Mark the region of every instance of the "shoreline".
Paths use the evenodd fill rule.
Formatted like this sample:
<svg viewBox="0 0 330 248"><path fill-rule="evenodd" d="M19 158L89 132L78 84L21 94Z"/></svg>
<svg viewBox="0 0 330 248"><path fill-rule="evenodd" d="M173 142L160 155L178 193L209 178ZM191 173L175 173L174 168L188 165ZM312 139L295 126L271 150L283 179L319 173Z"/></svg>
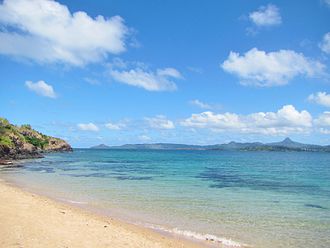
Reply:
<svg viewBox="0 0 330 248"><path fill-rule="evenodd" d="M88 201L77 201L58 195L49 193L39 188L35 188L30 185L7 178L0 178L0 193L1 195L1 187L4 185L12 188L22 193L30 195L36 198L40 198L43 200L52 202L55 204L63 205L68 208L72 208L80 212L87 213L93 217L100 218L104 221L110 220L117 222L121 225L125 225L145 231L152 234L160 235L162 239L168 239L178 241L180 246L173 246L176 247L206 247L235 248L242 247L240 248L251 247L250 245L220 236L216 236L212 234L192 231L188 229L179 229L175 227L170 227L159 224L153 224L150 222L144 222L143 219L132 219L124 215L118 214L114 214L105 209L91 206ZM18 168L24 166L24 163L36 160L34 159L23 159L19 160L11 160L12 163L0 165L0 168ZM168 246L160 246L163 247L172 247L172 245ZM0 238L1 236L1 224L0 226ZM0 240L0 248L1 246L1 238ZM0 202L2 200L0 195ZM182 241L184 244L180 245Z"/></svg>
<svg viewBox="0 0 330 248"><path fill-rule="evenodd" d="M198 248L214 246L211 242L197 242L180 237L167 235L148 228L132 224L116 219L97 214L69 203L60 202L45 196L30 192L0 179L0 246L5 247L112 247L189 247Z"/></svg>

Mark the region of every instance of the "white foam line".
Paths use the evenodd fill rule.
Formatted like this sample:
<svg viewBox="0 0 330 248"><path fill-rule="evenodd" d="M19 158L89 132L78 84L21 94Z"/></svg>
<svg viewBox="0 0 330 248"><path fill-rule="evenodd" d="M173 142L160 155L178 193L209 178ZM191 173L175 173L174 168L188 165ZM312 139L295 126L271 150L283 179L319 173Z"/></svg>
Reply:
<svg viewBox="0 0 330 248"><path fill-rule="evenodd" d="M169 229L163 227L150 224L147 224L147 227L156 230L173 234L175 234L199 240L212 242L214 243L218 243L224 245L228 247L238 248L239 247L246 247L249 245L239 243L230 239L228 239L220 237L210 234L201 234L196 232L184 230L181 230L177 228Z"/></svg>
<svg viewBox="0 0 330 248"><path fill-rule="evenodd" d="M71 200L65 199L60 199L63 201L68 202L74 204L78 204L83 205L84 204L88 204L88 202L84 202Z"/></svg>

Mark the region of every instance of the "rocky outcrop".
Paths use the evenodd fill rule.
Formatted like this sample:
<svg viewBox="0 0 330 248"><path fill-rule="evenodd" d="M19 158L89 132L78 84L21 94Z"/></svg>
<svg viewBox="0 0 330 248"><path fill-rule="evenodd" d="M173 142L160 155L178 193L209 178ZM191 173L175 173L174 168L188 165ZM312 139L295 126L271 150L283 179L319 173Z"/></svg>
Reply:
<svg viewBox="0 0 330 248"><path fill-rule="evenodd" d="M72 151L72 149L70 145L66 142L63 140L56 138L51 137L49 140L48 144L44 147L44 151L46 152L55 151Z"/></svg>
<svg viewBox="0 0 330 248"><path fill-rule="evenodd" d="M16 126L11 124L4 118L0 118L0 159L16 159L35 158L42 157L42 153L49 152L72 151L71 147L68 143L61 139L45 135L31 128L31 126L29 125Z"/></svg>

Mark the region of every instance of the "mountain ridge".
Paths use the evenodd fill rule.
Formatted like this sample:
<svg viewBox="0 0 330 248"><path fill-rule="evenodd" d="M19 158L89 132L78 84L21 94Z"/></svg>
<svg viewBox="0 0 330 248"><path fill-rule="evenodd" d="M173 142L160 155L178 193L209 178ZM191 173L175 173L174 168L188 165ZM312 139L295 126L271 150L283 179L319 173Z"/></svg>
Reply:
<svg viewBox="0 0 330 248"><path fill-rule="evenodd" d="M103 147L102 149L134 149L141 150L145 149L156 150L228 150L251 151L307 151L316 152L320 151L325 152L330 152L330 145L322 146L321 145L307 144L296 142L287 137L283 140L279 142L264 143L260 142L244 142L246 143L232 141L228 143L221 144L207 145L193 145L170 143L158 143L126 144L118 146L108 146L103 144L96 146L90 148L92 149L100 149L99 147Z"/></svg>

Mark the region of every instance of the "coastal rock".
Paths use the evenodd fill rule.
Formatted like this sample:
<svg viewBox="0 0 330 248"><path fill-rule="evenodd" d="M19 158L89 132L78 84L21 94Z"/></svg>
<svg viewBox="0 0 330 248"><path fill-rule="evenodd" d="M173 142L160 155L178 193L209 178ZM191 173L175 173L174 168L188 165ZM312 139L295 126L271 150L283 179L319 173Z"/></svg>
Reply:
<svg viewBox="0 0 330 248"><path fill-rule="evenodd" d="M0 159L16 159L37 158L42 157L41 153L45 152L49 152L72 151L71 147L68 143L61 139L45 135L31 128L31 126L29 125L16 126L11 124L5 118L0 118Z"/></svg>
<svg viewBox="0 0 330 248"><path fill-rule="evenodd" d="M56 138L50 137L49 140L48 144L44 147L44 151L46 152L57 151L72 151L72 149L70 145L66 142L63 140Z"/></svg>

